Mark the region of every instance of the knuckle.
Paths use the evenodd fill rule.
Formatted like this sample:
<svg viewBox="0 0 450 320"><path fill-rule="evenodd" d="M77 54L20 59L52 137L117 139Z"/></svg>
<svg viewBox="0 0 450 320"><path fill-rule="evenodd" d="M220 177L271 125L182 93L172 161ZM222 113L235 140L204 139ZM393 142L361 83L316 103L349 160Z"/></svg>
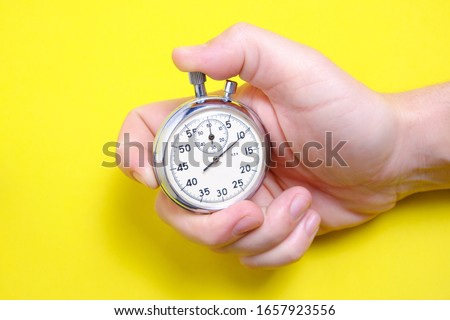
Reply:
<svg viewBox="0 0 450 320"><path fill-rule="evenodd" d="M254 28L251 24L244 22L238 22L230 27L227 31L230 35L242 40L246 38L251 33L253 28Z"/></svg>
<svg viewBox="0 0 450 320"><path fill-rule="evenodd" d="M236 32L245 32L252 27L252 25L246 22L238 22L236 23L230 27L230 30L232 30Z"/></svg>

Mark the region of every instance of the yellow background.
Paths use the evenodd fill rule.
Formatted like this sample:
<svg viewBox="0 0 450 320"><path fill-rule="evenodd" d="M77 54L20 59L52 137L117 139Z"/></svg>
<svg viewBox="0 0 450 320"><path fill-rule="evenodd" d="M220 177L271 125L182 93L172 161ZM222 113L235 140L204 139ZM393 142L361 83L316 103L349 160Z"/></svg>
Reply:
<svg viewBox="0 0 450 320"><path fill-rule="evenodd" d="M193 94L186 77L173 66L170 55L173 47L205 42L235 22L247 21L319 49L351 74L375 90L392 93L450 80L450 4L449 0L435 1L262 1L152 1L148 0L0 1L0 299L294 299L395 298L450 299L450 191L443 191L416 195L401 202L395 209L360 227L320 237L299 263L275 271L249 270L240 266L234 257L216 254L185 240L157 218L153 210L154 192L128 179L118 169L103 168L101 162L111 160L102 154L102 144L116 139L121 123L129 110L148 102ZM223 85L208 80L209 91L218 89Z"/></svg>

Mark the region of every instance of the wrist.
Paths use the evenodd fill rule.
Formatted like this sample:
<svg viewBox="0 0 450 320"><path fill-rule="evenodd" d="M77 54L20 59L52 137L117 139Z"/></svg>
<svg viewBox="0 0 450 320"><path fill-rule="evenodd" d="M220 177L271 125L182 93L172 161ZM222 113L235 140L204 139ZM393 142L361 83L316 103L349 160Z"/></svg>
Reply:
<svg viewBox="0 0 450 320"><path fill-rule="evenodd" d="M450 188L450 83L439 85L398 94L387 95L391 104L397 112L399 125L398 158L399 179L397 190L399 200L411 194L419 192Z"/></svg>

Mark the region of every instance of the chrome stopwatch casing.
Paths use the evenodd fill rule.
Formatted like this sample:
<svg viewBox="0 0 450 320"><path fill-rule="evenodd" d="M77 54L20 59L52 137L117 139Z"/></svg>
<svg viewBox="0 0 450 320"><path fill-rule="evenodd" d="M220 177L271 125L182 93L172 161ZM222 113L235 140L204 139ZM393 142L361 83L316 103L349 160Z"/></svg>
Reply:
<svg viewBox="0 0 450 320"><path fill-rule="evenodd" d="M209 213L223 209L239 201L250 198L259 188L266 174L269 155L268 136L257 115L250 109L230 97L236 91L236 82L226 81L224 96L207 96L204 84L206 79L204 73L190 73L191 83L195 86L196 98L183 104L171 113L156 135L153 148L153 164L156 176L161 188L170 199L183 208L199 213Z"/></svg>

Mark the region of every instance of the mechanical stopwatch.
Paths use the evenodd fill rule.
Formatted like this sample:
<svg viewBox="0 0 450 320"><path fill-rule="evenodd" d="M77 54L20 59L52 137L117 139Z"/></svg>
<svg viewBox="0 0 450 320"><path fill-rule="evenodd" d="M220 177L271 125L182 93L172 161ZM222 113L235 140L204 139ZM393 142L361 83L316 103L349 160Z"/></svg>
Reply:
<svg viewBox="0 0 450 320"><path fill-rule="evenodd" d="M237 82L227 80L223 96L208 96L205 88L206 74L192 71L189 75L190 83L194 85L196 98L183 104L171 113L156 135L153 150L153 164L156 176L161 188L170 199L183 208L200 213L211 213L225 208L241 200L249 198L258 190L265 176L267 169L269 147L267 134L257 115L250 109L241 103L232 99L237 87Z"/></svg>

